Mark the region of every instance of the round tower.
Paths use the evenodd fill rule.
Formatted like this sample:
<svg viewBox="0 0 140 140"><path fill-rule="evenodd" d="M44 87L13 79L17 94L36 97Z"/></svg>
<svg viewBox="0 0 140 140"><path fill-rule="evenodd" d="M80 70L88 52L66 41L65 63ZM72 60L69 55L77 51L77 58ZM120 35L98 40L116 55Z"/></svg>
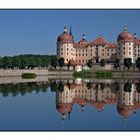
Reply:
<svg viewBox="0 0 140 140"><path fill-rule="evenodd" d="M118 46L117 55L120 60L120 63L123 63L124 62L124 58L131 58L133 64L134 62L134 56L135 58L134 53L134 35L131 33L127 31L127 26L124 26L124 30L119 34L117 38L117 42Z"/></svg>
<svg viewBox="0 0 140 140"><path fill-rule="evenodd" d="M62 57L64 58L64 62L67 63L71 60L75 60L75 48L73 46L73 36L69 34L67 29L65 26L64 29L63 33L58 36L57 41L57 56L58 58Z"/></svg>

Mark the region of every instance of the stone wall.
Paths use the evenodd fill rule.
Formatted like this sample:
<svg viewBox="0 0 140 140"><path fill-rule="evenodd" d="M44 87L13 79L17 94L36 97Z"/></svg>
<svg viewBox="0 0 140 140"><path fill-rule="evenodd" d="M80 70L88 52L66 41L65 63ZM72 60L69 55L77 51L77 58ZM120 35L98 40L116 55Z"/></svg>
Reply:
<svg viewBox="0 0 140 140"><path fill-rule="evenodd" d="M23 72L24 73L34 73L39 76L47 75L48 71L49 70L27 70L23 69L25 70L0 70L0 77L3 77L8 76L6 77L11 76L21 76Z"/></svg>

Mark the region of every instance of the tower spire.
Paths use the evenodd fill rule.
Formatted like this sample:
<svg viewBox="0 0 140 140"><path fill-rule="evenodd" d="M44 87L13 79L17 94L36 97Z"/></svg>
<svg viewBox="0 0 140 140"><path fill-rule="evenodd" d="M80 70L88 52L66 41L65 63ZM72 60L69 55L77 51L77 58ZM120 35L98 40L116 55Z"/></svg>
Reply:
<svg viewBox="0 0 140 140"><path fill-rule="evenodd" d="M73 42L74 42L74 38L72 32L72 25L70 25L70 32L69 33L72 37Z"/></svg>
<svg viewBox="0 0 140 140"><path fill-rule="evenodd" d="M66 32L68 31L66 26L64 26L64 33L68 33Z"/></svg>
<svg viewBox="0 0 140 140"><path fill-rule="evenodd" d="M125 24L124 28L124 32L127 32L127 26Z"/></svg>
<svg viewBox="0 0 140 140"><path fill-rule="evenodd" d="M70 24L70 30L69 34L72 35L72 26Z"/></svg>
<svg viewBox="0 0 140 140"><path fill-rule="evenodd" d="M82 36L83 38L84 40L86 38L84 32Z"/></svg>
<svg viewBox="0 0 140 140"><path fill-rule="evenodd" d="M127 117L123 117L123 126L125 129L127 121Z"/></svg>

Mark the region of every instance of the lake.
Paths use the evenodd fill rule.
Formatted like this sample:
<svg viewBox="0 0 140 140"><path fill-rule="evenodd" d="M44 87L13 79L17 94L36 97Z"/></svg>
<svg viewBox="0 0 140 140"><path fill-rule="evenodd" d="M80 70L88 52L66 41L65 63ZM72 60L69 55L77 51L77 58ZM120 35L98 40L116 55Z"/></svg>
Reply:
<svg viewBox="0 0 140 140"><path fill-rule="evenodd" d="M137 80L124 80L120 79L116 80L102 80L96 79L92 80L86 79L73 79L69 80L65 79L50 79L47 81L32 82L20 83L16 83L0 84L0 130L21 131L25 130L27 131L31 130L32 131L81 131L113 131L140 130L140 82Z"/></svg>

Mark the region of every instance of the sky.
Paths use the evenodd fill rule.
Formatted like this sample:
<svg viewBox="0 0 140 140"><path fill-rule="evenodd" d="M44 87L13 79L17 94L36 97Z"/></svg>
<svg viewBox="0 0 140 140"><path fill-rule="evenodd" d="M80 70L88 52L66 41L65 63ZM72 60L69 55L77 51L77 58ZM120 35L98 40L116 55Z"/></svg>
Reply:
<svg viewBox="0 0 140 140"><path fill-rule="evenodd" d="M0 10L0 56L6 56L6 55L10 56L22 54L56 54L56 44L57 38L63 31L63 27L67 25L68 29L72 26L72 31L74 38L76 42L81 40L83 32L85 34L88 41L91 42L99 35L103 35L107 41L112 42L116 42L118 34L122 31L126 24L129 32L133 33L137 33L137 36L140 37L140 10L88 10L57 10L52 9L50 10L46 10L40 9L42 10Z"/></svg>

